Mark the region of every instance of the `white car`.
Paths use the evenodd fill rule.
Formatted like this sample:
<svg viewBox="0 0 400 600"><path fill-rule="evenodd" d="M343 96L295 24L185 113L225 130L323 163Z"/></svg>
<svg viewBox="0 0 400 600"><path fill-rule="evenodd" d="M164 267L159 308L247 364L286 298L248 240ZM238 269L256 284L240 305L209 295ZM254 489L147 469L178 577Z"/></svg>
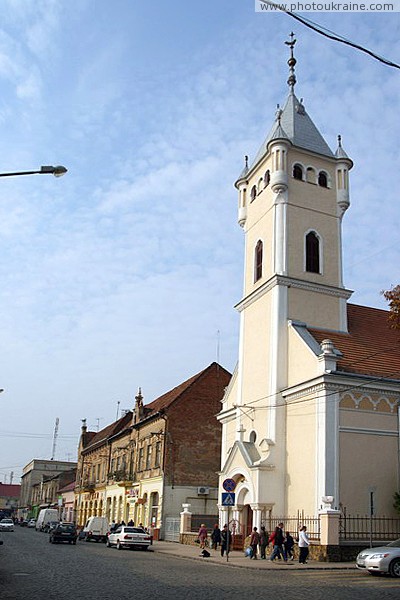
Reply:
<svg viewBox="0 0 400 600"><path fill-rule="evenodd" d="M4 518L0 520L0 531L14 531L14 524L12 519L10 518Z"/></svg>
<svg viewBox="0 0 400 600"><path fill-rule="evenodd" d="M367 570L369 573L374 574L388 573L394 577L400 577L400 538L383 546L365 549L358 554L356 561L357 568L361 570Z"/></svg>
<svg viewBox="0 0 400 600"><path fill-rule="evenodd" d="M146 550L151 543L151 538L149 534L145 532L142 528L130 526L119 526L116 530L108 535L106 545L107 547L116 546L116 548L120 550L124 548L132 548L137 547Z"/></svg>
<svg viewBox="0 0 400 600"><path fill-rule="evenodd" d="M36 520L34 519L30 519L27 524L27 527L30 528L35 528L36 526Z"/></svg>

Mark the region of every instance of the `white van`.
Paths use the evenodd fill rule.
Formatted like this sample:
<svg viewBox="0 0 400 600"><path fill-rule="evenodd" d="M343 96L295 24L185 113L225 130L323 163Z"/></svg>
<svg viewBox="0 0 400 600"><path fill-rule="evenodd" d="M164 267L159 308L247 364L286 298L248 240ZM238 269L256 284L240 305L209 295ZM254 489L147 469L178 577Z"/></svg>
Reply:
<svg viewBox="0 0 400 600"><path fill-rule="evenodd" d="M92 540L99 541L107 541L107 534L109 531L109 525L108 521L106 517L95 517L93 516L88 519L80 535L80 539L84 539L88 542Z"/></svg>
<svg viewBox="0 0 400 600"><path fill-rule="evenodd" d="M51 521L55 522L59 522L59 511L56 509L42 509L40 512L35 525L36 531L43 531L46 524Z"/></svg>

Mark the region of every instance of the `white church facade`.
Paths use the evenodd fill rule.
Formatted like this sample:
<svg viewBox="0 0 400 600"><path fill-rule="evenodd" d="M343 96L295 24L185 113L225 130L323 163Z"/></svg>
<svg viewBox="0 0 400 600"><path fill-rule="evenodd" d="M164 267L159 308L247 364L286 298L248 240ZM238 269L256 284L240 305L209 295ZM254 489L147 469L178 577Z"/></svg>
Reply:
<svg viewBox="0 0 400 600"><path fill-rule="evenodd" d="M248 533L253 526L259 527L270 518L295 515L298 511L315 516L323 507L354 514L368 514L372 500L376 514L394 516L393 495L399 488L399 442L400 354L399 333L389 327L387 311L355 305L348 302L352 292L344 287L342 272L342 220L350 204L349 175L353 163L344 150L339 136L337 151L332 152L309 116L303 103L296 97L293 48L295 41L291 38L289 66L289 94L283 109L278 109L272 129L252 162L247 164L235 184L239 195L238 221L244 231L245 247L243 297L236 307L240 316L238 364L224 396L218 418L222 425L222 445L220 487L225 479L235 479L235 504L230 509L230 516L243 533ZM219 504L221 523L226 521L226 508Z"/></svg>

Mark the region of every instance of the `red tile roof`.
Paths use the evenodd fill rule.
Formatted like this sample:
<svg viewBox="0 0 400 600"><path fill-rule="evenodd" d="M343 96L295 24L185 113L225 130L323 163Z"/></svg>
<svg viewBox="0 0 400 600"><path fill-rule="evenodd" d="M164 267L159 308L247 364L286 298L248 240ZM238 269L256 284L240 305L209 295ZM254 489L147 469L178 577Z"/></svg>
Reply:
<svg viewBox="0 0 400 600"><path fill-rule="evenodd" d="M217 363L213 362L205 369L201 371L187 380L148 404L144 405L145 413L144 418L148 417L158 412L167 408L186 391L203 377L208 371L215 370L216 374L219 369L230 376L232 375ZM94 449L98 444L105 443L108 438L128 428L132 423L132 413L130 410L121 418L98 432L86 432L86 436L90 436L83 451L85 453Z"/></svg>
<svg viewBox="0 0 400 600"><path fill-rule="evenodd" d="M217 371L218 369L227 372L223 367L214 362L206 368L171 390L145 406L146 409L151 409L152 412L159 412L159 411L167 408L202 377L206 373L211 370Z"/></svg>
<svg viewBox="0 0 400 600"><path fill-rule="evenodd" d="M400 379L400 331L391 328L388 320L389 312L384 310L351 304L347 304L349 334L338 333L319 329L308 329L319 344L325 339L330 339L343 356L338 362L337 370L347 372L396 379Z"/></svg>
<svg viewBox="0 0 400 600"><path fill-rule="evenodd" d="M106 442L107 439L127 428L131 425L132 419L132 412L128 411L125 415L116 421L112 423L98 432L87 432L86 435L90 435L90 441L86 445L83 451L83 454L89 450L93 450L95 446L103 442Z"/></svg>
<svg viewBox="0 0 400 600"><path fill-rule="evenodd" d="M20 494L21 485L17 484L4 484L0 483L0 497L10 497L19 498Z"/></svg>
<svg viewBox="0 0 400 600"><path fill-rule="evenodd" d="M67 493L65 492L73 491L75 487L76 483L77 482L73 481L72 482L68 484L62 488L58 490L61 493Z"/></svg>

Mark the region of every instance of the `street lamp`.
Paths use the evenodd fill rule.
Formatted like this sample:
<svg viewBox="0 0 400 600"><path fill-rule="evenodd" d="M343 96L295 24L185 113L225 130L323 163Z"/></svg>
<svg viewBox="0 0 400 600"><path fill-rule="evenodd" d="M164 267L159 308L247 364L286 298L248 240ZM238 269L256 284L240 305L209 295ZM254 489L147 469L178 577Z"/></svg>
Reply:
<svg viewBox="0 0 400 600"><path fill-rule="evenodd" d="M44 165L46 166L41 166L39 170L24 171L14 172L0 173L0 177L17 176L23 175L42 174L51 174L55 176L55 177L59 177L65 174L67 170L64 166L60 165L56 166Z"/></svg>

